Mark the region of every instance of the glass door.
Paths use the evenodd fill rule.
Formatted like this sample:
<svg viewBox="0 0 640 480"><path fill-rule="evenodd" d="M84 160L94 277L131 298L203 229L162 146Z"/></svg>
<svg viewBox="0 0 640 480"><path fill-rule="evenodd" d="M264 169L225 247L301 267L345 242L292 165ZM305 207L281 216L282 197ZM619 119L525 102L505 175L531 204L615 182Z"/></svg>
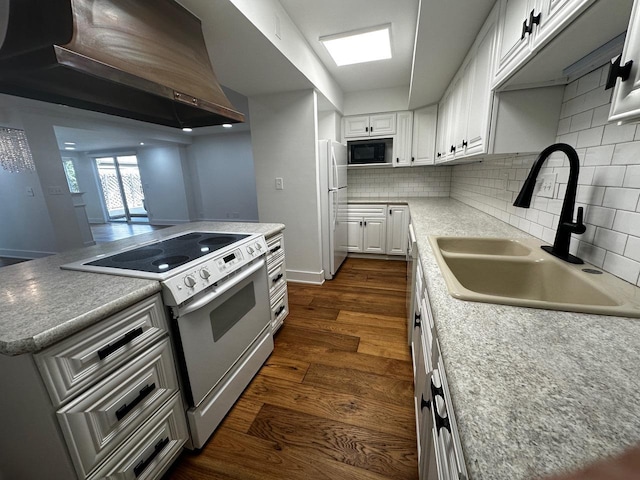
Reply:
<svg viewBox="0 0 640 480"><path fill-rule="evenodd" d="M145 206L141 179L136 155L125 155L95 158L104 200L108 213L109 221L138 222L148 222L148 216Z"/></svg>

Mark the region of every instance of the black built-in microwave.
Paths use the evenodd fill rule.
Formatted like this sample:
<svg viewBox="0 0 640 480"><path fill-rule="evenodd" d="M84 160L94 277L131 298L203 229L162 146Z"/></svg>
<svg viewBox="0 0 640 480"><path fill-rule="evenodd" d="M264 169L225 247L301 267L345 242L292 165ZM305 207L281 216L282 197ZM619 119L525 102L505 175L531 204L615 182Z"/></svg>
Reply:
<svg viewBox="0 0 640 480"><path fill-rule="evenodd" d="M361 164L386 163L386 150L387 146L385 141L364 141L360 142L349 142L349 164Z"/></svg>

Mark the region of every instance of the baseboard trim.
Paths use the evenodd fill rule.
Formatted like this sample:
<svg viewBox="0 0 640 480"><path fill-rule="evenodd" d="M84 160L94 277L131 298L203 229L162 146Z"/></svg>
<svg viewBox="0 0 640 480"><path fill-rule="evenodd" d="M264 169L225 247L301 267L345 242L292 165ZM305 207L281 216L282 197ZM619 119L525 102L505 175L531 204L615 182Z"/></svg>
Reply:
<svg viewBox="0 0 640 480"><path fill-rule="evenodd" d="M320 285L325 281L324 275L324 271L316 272L311 272L291 270L287 269L286 272L288 282L309 284Z"/></svg>
<svg viewBox="0 0 640 480"><path fill-rule="evenodd" d="M393 255L379 254L357 253L348 253L348 257L354 258L373 259L389 260L396 261L402 261L407 262L406 257L402 255Z"/></svg>

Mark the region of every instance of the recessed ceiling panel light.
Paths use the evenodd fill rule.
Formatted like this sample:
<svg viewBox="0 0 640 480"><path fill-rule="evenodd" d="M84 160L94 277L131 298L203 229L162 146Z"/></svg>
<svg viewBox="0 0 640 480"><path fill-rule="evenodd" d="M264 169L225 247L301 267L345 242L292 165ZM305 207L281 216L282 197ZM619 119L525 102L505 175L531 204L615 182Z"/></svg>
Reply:
<svg viewBox="0 0 640 480"><path fill-rule="evenodd" d="M380 60L392 58L390 42L390 25L385 25L362 30L322 37L320 39L336 63L337 66L341 66Z"/></svg>
<svg viewBox="0 0 640 480"><path fill-rule="evenodd" d="M70 146L66 146L65 149L66 150L75 150L75 147Z"/></svg>
<svg viewBox="0 0 640 480"><path fill-rule="evenodd" d="M184 127L183 129L182 127L182 131L187 132L192 132L192 128L188 127Z"/></svg>
<svg viewBox="0 0 640 480"><path fill-rule="evenodd" d="M146 144L144 142L140 142L139 145L143 146Z"/></svg>
<svg viewBox="0 0 640 480"><path fill-rule="evenodd" d="M73 146L77 145L76 144L75 142L64 142L64 145Z"/></svg>
<svg viewBox="0 0 640 480"><path fill-rule="evenodd" d="M228 128L232 128L233 125L231 124L226 123L221 125L223 126L221 127Z"/></svg>

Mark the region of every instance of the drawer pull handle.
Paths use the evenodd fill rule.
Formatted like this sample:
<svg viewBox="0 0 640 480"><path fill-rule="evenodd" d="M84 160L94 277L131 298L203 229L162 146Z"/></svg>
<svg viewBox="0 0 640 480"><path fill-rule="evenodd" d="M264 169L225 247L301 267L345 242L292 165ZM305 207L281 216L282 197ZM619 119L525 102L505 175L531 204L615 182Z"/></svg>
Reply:
<svg viewBox="0 0 640 480"><path fill-rule="evenodd" d="M421 410L425 408L430 408L431 403L430 400L425 400L423 395L421 395L421 402L420 404Z"/></svg>
<svg viewBox="0 0 640 480"><path fill-rule="evenodd" d="M434 403L434 407L433 409L435 417L436 428L439 433L441 428L445 428L447 430L451 433L450 423L448 417L441 417L439 414L437 409ZM445 399L444 392L442 387L436 387L431 380L431 387L432 397L435 403L435 397L439 395L443 400Z"/></svg>
<svg viewBox="0 0 640 480"><path fill-rule="evenodd" d="M284 275L281 273L279 274L274 278L272 280L273 283L277 283L280 279L282 279Z"/></svg>
<svg viewBox="0 0 640 480"><path fill-rule="evenodd" d="M150 384L152 385L147 385L140 390L138 395L130 404L126 404L119 408L116 412L116 417L119 422L123 418L140 403L141 403L143 399L147 397L156 387L155 383Z"/></svg>
<svg viewBox="0 0 640 480"><path fill-rule="evenodd" d="M420 313L415 313L414 318L414 328L416 328L421 326L421 317Z"/></svg>
<svg viewBox="0 0 640 480"><path fill-rule="evenodd" d="M112 344L108 344L97 352L100 360L102 360L123 346L130 342L137 337L143 334L143 330L141 326L125 334L121 339L116 342Z"/></svg>
<svg viewBox="0 0 640 480"><path fill-rule="evenodd" d="M277 317L285 310L285 306L283 305L281 305L275 313L276 318Z"/></svg>
<svg viewBox="0 0 640 480"><path fill-rule="evenodd" d="M274 247L275 248L270 249L270 253L272 254L276 252L282 248L279 244L278 246Z"/></svg>
<svg viewBox="0 0 640 480"><path fill-rule="evenodd" d="M134 474L136 478L149 466L155 458L164 448L169 442L169 438L165 436L165 438L161 440L155 445L154 450L149 457L145 460L140 461L134 468Z"/></svg>

